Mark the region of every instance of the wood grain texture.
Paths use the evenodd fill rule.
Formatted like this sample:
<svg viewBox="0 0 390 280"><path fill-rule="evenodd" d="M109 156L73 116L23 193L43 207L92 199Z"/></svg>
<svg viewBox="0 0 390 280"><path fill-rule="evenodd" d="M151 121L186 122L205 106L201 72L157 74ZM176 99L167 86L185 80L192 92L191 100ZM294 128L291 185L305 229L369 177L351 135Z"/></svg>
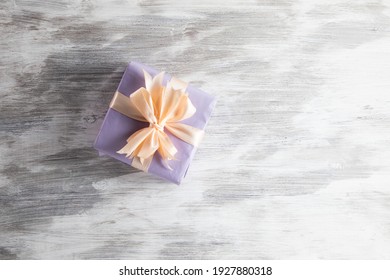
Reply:
<svg viewBox="0 0 390 280"><path fill-rule="evenodd" d="M143 1L16 0L0 2L0 64L1 102L0 119L0 258L5 259L352 259L390 259L390 171L390 3L385 1L336 1L284 0L234 1ZM112 159L98 156L92 146L110 100L129 60L139 61L179 77L218 97L217 107L207 129L207 134L182 185L178 187L145 174Z"/></svg>

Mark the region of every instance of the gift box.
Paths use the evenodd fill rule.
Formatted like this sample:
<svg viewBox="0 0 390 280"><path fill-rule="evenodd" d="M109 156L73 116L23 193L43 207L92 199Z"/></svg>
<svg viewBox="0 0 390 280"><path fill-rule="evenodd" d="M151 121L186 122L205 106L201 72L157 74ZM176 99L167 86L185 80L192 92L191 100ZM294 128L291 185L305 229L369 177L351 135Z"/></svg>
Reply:
<svg viewBox="0 0 390 280"><path fill-rule="evenodd" d="M167 74L161 73L152 68L137 62L130 62L125 71L105 117L93 147L99 151L99 155L107 155L142 170L177 184L179 184L185 176L199 144L208 121L215 105L215 98L195 87Z"/></svg>

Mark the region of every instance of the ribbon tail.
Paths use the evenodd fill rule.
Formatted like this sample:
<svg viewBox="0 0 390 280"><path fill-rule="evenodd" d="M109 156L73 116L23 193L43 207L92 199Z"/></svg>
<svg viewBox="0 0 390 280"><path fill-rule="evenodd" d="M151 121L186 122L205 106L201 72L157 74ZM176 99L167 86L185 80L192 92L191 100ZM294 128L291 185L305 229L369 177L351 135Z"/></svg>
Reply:
<svg viewBox="0 0 390 280"><path fill-rule="evenodd" d="M131 164L134 168L136 168L145 172L147 172L150 166L153 159L153 155L145 159L137 157L134 157Z"/></svg>
<svg viewBox="0 0 390 280"><path fill-rule="evenodd" d="M163 159L164 160L170 160L175 159L175 154L177 153L177 149L176 148L168 136L165 132L161 132L163 133L159 133L159 146L158 151Z"/></svg>
<svg viewBox="0 0 390 280"><path fill-rule="evenodd" d="M122 154L126 154L126 157L130 157L137 156L137 154L133 154L138 151L140 147L142 147L143 144L146 138L147 139L153 133L153 129L152 129L148 127L140 130L131 135L127 140L127 144L118 151L117 152L117 153Z"/></svg>
<svg viewBox="0 0 390 280"><path fill-rule="evenodd" d="M182 123L170 122L166 124L165 128L167 128L173 135L182 140L196 147L198 146L203 138L204 134L204 130L199 129Z"/></svg>
<svg viewBox="0 0 390 280"><path fill-rule="evenodd" d="M159 148L159 138L158 136L159 132L153 128L149 128L152 132L146 137L141 145L142 145L141 150L134 155L140 158L142 163L142 160L154 155L155 151Z"/></svg>
<svg viewBox="0 0 390 280"><path fill-rule="evenodd" d="M167 135L163 132L154 131L154 133L150 134L143 142L138 149L140 149L139 153L137 150L134 153L135 155L131 164L134 167L141 170L147 172L151 164L156 150L158 150L161 156L162 160L162 164L169 170L173 170L169 165L168 161L175 158L173 157L177 151L175 147Z"/></svg>
<svg viewBox="0 0 390 280"><path fill-rule="evenodd" d="M126 157L133 159L131 165L136 168L141 170L147 172L151 163L156 150L159 148L158 132L154 129L149 127L138 131L128 138L128 143L120 150L116 153L126 154Z"/></svg>
<svg viewBox="0 0 390 280"><path fill-rule="evenodd" d="M169 165L169 164L168 160L164 159L161 160L161 161L164 167L171 171L174 169Z"/></svg>

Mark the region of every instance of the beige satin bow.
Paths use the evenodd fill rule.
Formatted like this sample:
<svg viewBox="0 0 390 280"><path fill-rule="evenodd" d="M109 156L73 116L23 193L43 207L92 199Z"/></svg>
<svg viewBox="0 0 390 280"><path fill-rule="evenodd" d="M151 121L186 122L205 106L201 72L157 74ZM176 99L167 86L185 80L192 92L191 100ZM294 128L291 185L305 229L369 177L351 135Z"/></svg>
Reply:
<svg viewBox="0 0 390 280"><path fill-rule="evenodd" d="M196 111L186 92L187 84L175 78L169 80L164 88L163 84L164 72L160 73L153 78L144 69L145 87L140 88L128 97L117 91L110 105L111 108L131 118L145 122L149 122L150 126L139 130L127 138L127 144L120 150L116 153L123 154L132 159L132 166L147 172L156 151L160 154L166 167L171 170L168 161L174 159L177 150L165 130L169 130L173 135L190 144L197 146L203 137L204 131L179 122L192 116Z"/></svg>

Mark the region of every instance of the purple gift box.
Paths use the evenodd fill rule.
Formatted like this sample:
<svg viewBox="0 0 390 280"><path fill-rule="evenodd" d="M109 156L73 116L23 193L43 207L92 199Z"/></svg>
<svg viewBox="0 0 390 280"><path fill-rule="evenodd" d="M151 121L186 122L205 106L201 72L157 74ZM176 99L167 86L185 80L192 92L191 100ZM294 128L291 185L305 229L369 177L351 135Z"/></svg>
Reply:
<svg viewBox="0 0 390 280"><path fill-rule="evenodd" d="M126 145L129 136L141 129L149 126L149 123L142 122L128 117L118 112L111 108L109 108L95 142L94 147L99 151L99 155L107 155L130 165L132 161L123 154L119 154L116 152ZM176 160L168 161L172 171L163 165L161 157L158 152L155 153L151 164L147 172L177 184L180 184L186 173L196 151L195 147L172 135L169 131L165 130L165 132L169 137L178 151L175 156ZM191 117L180 122L204 130L215 106L215 98L197 88L189 85L186 91L190 100L196 109L195 114ZM129 96L141 87L145 87L145 83L143 70L147 71L151 76L155 76L159 71L137 62L130 62L125 71L117 90L127 96ZM171 75L165 74L163 83L164 85L171 79Z"/></svg>

